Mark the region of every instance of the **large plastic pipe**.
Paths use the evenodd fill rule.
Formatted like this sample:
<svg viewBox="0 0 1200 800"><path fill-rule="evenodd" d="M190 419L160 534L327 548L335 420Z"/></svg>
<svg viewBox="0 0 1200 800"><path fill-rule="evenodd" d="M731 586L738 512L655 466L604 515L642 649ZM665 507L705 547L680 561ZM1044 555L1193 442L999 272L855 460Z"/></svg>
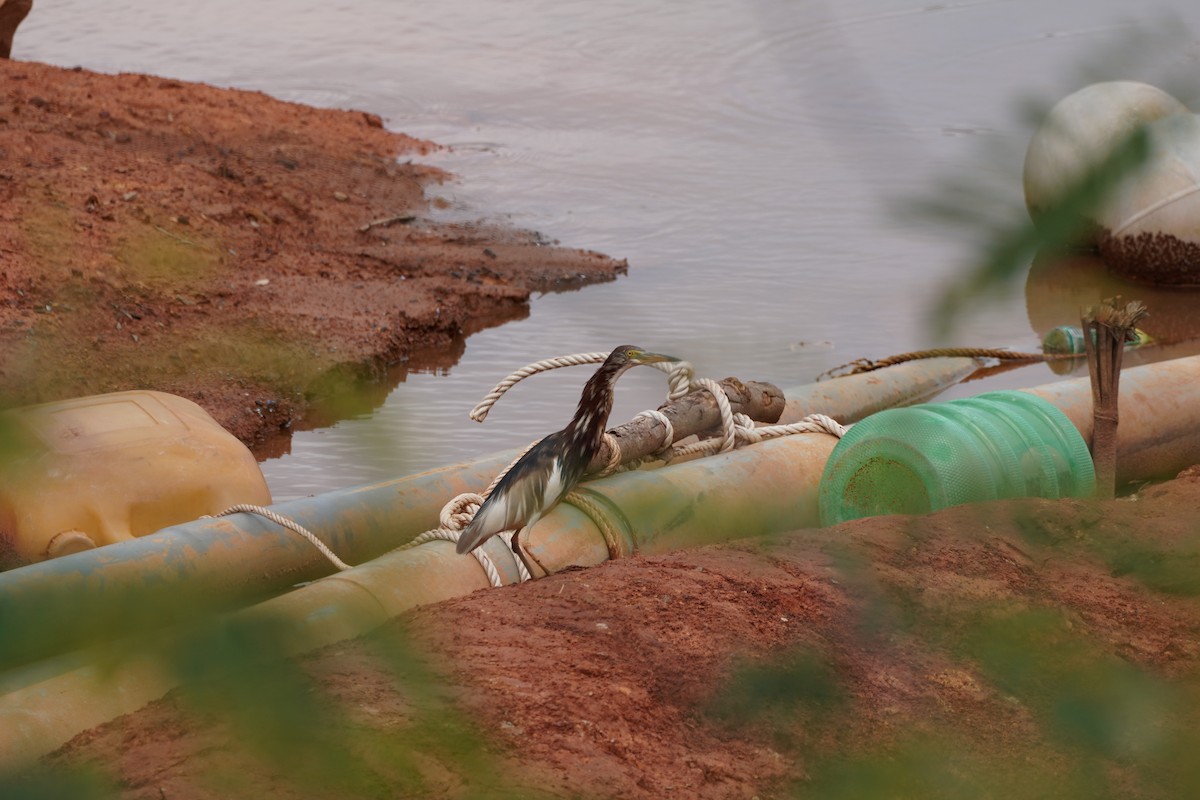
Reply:
<svg viewBox="0 0 1200 800"><path fill-rule="evenodd" d="M1117 477L1119 483L1159 479L1173 477L1182 470L1200 462L1200 355L1123 370L1120 376ZM1091 379L1085 377L1025 390L1049 401L1061 409L1090 444L1093 430Z"/></svg>
<svg viewBox="0 0 1200 800"><path fill-rule="evenodd" d="M0 573L0 668L10 667L133 630L143 630L253 603L333 571L331 566L307 541L255 515L242 514L178 525L138 539ZM517 453L510 451L392 481L278 504L272 508L315 533L348 563L360 563L408 541L417 534L436 526L443 503L461 492L480 491ZM790 389L782 421L793 421L816 411L849 423L882 408L919 402L967 377L979 364L960 357L911 362L875 372Z"/></svg>
<svg viewBox="0 0 1200 800"><path fill-rule="evenodd" d="M177 525L138 539L0 573L0 667L12 666L125 632L150 629L169 622L246 605L331 572L333 568L310 543L259 516L241 514ZM271 508L314 532L348 563L358 563L410 540L414 534L437 526L438 509L452 496L484 487L518 451L513 451L388 482L278 504Z"/></svg>
<svg viewBox="0 0 1200 800"><path fill-rule="evenodd" d="M817 485L834 440L817 434L761 443L752 448L658 470L620 475L590 484L588 490L609 510L607 516L646 551L660 551L684 544L765 533L817 524ZM270 619L291 619L289 637L279 655L295 654L367 632L413 606L458 596L488 584L475 560L455 554L451 543L433 542L411 550L390 553L369 563L235 613L227 619L232 628L252 629ZM0 768L22 764L55 748L81 730L141 707L169 690L176 678L160 670L151 656L142 653L109 676L82 656L62 657L0 676ZM1121 473L1129 477L1169 473L1200 459L1200 356L1168 364L1155 364L1128 371L1122 378L1122 419L1118 456L1131 462ZM607 548L592 521L578 509L561 505L532 532L527 545L540 562L554 569L573 564L596 564L608 558ZM1029 390L1060 405L1086 436L1089 431L1090 385L1085 379ZM514 571L504 543L494 539L484 545L510 581Z"/></svg>
<svg viewBox="0 0 1200 800"><path fill-rule="evenodd" d="M980 368L982 362L967 358L932 358L912 361L865 373L836 378L785 390L787 400L780 420L781 424L795 422L812 413L822 413L833 417L843 424L851 424L882 410L925 402L968 377Z"/></svg>
<svg viewBox="0 0 1200 800"><path fill-rule="evenodd" d="M606 516L646 551L668 550L683 544L766 534L818 524L817 489L823 467L837 440L825 434L806 434L761 443L754 447L643 473L627 473L589 484L589 492L606 510ZM288 636L278 655L293 655L365 633L413 607L462 595L490 584L475 558L456 554L452 543L439 541L396 552L235 613L227 619L231 637L245 636L274 620L288 620ZM161 667L150 651L131 654L118 665L96 666L85 653L62 657L4 674L0 685L0 769L18 767L58 747L79 732L138 708L170 691L178 677ZM528 549L553 572L571 565L595 565L609 556L603 536L587 514L562 504L529 533ZM498 538L484 545L505 574L514 577L512 555Z"/></svg>

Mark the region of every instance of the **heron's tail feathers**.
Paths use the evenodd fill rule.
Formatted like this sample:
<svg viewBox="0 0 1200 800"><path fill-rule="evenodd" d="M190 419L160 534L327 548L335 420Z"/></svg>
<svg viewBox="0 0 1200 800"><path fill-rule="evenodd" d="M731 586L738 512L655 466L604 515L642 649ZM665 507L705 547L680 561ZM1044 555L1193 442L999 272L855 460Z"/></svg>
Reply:
<svg viewBox="0 0 1200 800"><path fill-rule="evenodd" d="M505 529L504 524L505 513L502 503L498 503L490 498L480 508L473 519L463 531L457 543L456 548L457 553L462 554L471 552L493 535Z"/></svg>
<svg viewBox="0 0 1200 800"><path fill-rule="evenodd" d="M458 554L465 554L472 551L482 544L485 539L481 526L477 526L472 523L462 533L456 544L456 550Z"/></svg>

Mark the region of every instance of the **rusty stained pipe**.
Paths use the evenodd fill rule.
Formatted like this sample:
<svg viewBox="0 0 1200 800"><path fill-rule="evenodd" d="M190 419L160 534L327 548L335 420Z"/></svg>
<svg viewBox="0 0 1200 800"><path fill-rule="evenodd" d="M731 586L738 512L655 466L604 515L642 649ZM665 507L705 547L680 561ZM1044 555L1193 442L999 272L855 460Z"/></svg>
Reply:
<svg viewBox="0 0 1200 800"><path fill-rule="evenodd" d="M307 541L256 515L239 514L173 526L140 538L0 573L0 668L11 667L100 640L248 605L332 572L334 568ZM353 564L367 561L438 525L438 515L445 502L460 493L481 491L519 452L514 450L384 483L332 492L271 507L313 532L346 562ZM783 393L769 384L728 379L722 383L735 409L764 420L776 420L784 405ZM706 430L720 420L716 402L703 391L663 409L680 435ZM662 422L641 418L614 430L627 456L638 457L659 449Z"/></svg>
<svg viewBox="0 0 1200 800"><path fill-rule="evenodd" d="M606 516L645 552L663 552L688 543L760 534L818 524L817 487L834 438L814 434L765 442L753 448L653 471L623 474L586 485L586 492L607 511ZM475 559L456 556L451 543L433 542L418 548L396 552L229 616L231 625L250 625L282 613L296 622L280 655L300 653L371 630L413 606L442 600L489 586ZM0 768L23 764L49 751L80 731L136 709L169 690L176 681L148 650L128 655L116 672L93 652L77 651L6 672L0 681ZM805 399L796 420L808 413L822 412L850 420L866 416L862 408L917 402L965 377L975 366L960 359L938 359L939 363L909 364L791 392ZM350 523L383 529L390 515L435 514L444 497L482 485L512 456L505 454L467 465L457 465L399 481L335 493L334 507L360 506L354 520L331 519L333 542ZM528 544L543 563L561 566L598 564L608 558L607 546L589 516L565 503L533 529ZM165 563L174 571L209 566L214 562L230 566L234 575L200 576L189 594L209 601L212 581L228 580L235 594L248 578L234 542L244 534L228 518L184 526L182 561ZM137 582L136 560L109 571L98 565L99 579L114 588L129 579L128 597L162 613L162 604L144 600L145 587ZM495 538L485 545L506 582L516 581L515 563L503 542ZM332 512L310 497L281 507L311 526L310 517ZM270 540L281 536L266 523L249 517L249 532ZM229 526L238 535L213 543L211 527ZM306 550L307 546L284 535L274 546ZM907 375L901 382L886 375L893 370ZM381 504L380 494L389 495L391 504ZM283 573L297 581L303 572ZM149 560L169 557L156 551ZM113 547L95 553L112 555Z"/></svg>
<svg viewBox="0 0 1200 800"><path fill-rule="evenodd" d="M753 536L818 525L817 488L823 467L837 440L825 434L807 434L764 442L757 446L643 473L627 473L591 483L588 488L617 526L633 536L644 552L661 552L689 543ZM294 655L368 632L413 607L459 596L490 585L476 559L455 554L453 542L434 541L408 550L394 551L365 564L231 614L225 624L233 637L280 619L291 621L278 656ZM77 733L136 709L168 692L179 678L161 666L153 648L132 650L116 665L96 653L80 652L24 667L0 677L0 769L20 767L61 745ZM588 566L601 563L610 557L603 537L589 516L563 503L528 533L526 545L540 561L555 571L571 565ZM484 545L507 580L515 579L515 564L506 545L497 536Z"/></svg>
<svg viewBox="0 0 1200 800"><path fill-rule="evenodd" d="M1200 463L1200 355L1121 370L1119 390L1120 425L1117 431L1117 484L1171 478L1187 467ZM1023 390L1048 400L1064 412L1087 442L1092 440L1093 428L1092 392L1090 378L1085 377Z"/></svg>
<svg viewBox="0 0 1200 800"><path fill-rule="evenodd" d="M983 362L972 358L940 357L908 362L869 372L839 377L785 390L787 400L779 423L793 423L812 413L827 414L846 426L882 410L925 402L970 376L982 367Z"/></svg>

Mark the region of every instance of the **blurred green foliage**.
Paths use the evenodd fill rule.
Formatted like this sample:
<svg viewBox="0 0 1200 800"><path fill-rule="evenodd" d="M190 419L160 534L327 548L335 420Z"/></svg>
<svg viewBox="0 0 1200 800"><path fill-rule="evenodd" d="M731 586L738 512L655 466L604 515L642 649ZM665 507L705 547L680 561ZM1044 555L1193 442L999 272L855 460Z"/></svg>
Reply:
<svg viewBox="0 0 1200 800"><path fill-rule="evenodd" d="M1001 709L994 740L977 716L963 720L928 696L928 715L899 711L895 717L904 727L882 727L872 736L857 721L879 711L857 699L879 678L868 678L837 643L794 652L773 661L738 664L706 710L714 718L731 726L767 725L807 776L792 787L791 796L864 800L888 798L1171 798L1200 796L1200 769L1192 755L1200 745L1200 682L1194 670L1154 670L1128 658L1107 638L1104 621L1089 623L1051 597L1043 600L1038 590L983 589L1004 579L988 569L973 590L968 565L959 590L928 592L920 580L909 581L880 568L871 554L882 542L868 535L862 544L849 539L825 541L821 550L837 571L837 582L855 602L851 626L839 626L846 643L920 675L931 669L956 671ZM1128 574L1143 584L1145 593L1194 597L1194 554L1200 544L1200 530L1151 546L1133 530L1106 527L1082 509L1055 522L1033 520L1018 506L1015 527L1025 533L1032 564L1057 559L1109 565L1115 575ZM913 517L902 540L884 540L916 564L934 558L923 554L932 533L922 517ZM963 543L991 539L986 527L997 522L994 509L963 535ZM924 678L913 678L917 682L899 693L911 703ZM838 650L836 669L818 652Z"/></svg>
<svg viewBox="0 0 1200 800"><path fill-rule="evenodd" d="M847 700L838 679L836 669L830 665L822 654L810 648L797 648L766 663L748 661L735 667L727 685L713 700L707 712L711 717L733 726L752 718L766 721L778 729L793 725L799 716L815 721L825 715L839 712Z"/></svg>
<svg viewBox="0 0 1200 800"><path fill-rule="evenodd" d="M1167 594L1194 597L1200 594L1200 552L1166 552L1149 545L1130 541L1109 554L1109 562L1115 575L1130 575L1151 589Z"/></svg>
<svg viewBox="0 0 1200 800"><path fill-rule="evenodd" d="M956 180L942 184L934 198L914 204L911 213L916 217L978 231L982 239L974 262L964 275L943 287L933 309L933 325L937 336L945 336L953 330L960 317L981 300L1003 291L1024 276L1035 256L1047 252L1064 252L1073 247L1088 230L1088 222L1123 182L1147 161L1150 151L1149 134L1140 127L1124 140L1115 144L1111 153L1088 170L1059 198L1057 204L1045 209L1035 225L1023 208L1013 207L1002 222L997 220L978 187Z"/></svg>
<svg viewBox="0 0 1200 800"><path fill-rule="evenodd" d="M38 770L16 775L0 775L0 795L7 800L103 800L117 796L119 789L117 785L97 771L81 768L68 770Z"/></svg>
<svg viewBox="0 0 1200 800"><path fill-rule="evenodd" d="M951 735L936 737L914 735L892 748L836 755L820 763L808 785L795 789L794 796L819 798L826 800L971 800L1009 800L1013 798L1100 798L1095 781L1078 771L1059 772L1039 763L1037 754L1030 751L1018 765L1003 758L993 757Z"/></svg>
<svg viewBox="0 0 1200 800"><path fill-rule="evenodd" d="M409 797L452 786L461 797L529 797L530 791L511 788L487 751L480 731L457 710L438 677L398 624L360 641L367 660L386 678L387 687L375 687L370 703L338 694L358 689L343 682L333 691L321 678L320 655L294 659L295 621L261 613L225 616L153 642L123 642L104 651L105 667L114 672L149 652L180 686L165 702L198 739L213 742L194 754L198 760L213 745L226 754L203 767L196 789L222 798L260 798L281 790L291 797ZM0 797L98 800L122 795L124 789L104 774L109 765L57 761L53 758L18 774L0 775ZM376 723L369 705L377 702L393 709L384 723ZM140 739L126 735L123 748L137 748ZM141 735L151 739L160 735L152 730Z"/></svg>

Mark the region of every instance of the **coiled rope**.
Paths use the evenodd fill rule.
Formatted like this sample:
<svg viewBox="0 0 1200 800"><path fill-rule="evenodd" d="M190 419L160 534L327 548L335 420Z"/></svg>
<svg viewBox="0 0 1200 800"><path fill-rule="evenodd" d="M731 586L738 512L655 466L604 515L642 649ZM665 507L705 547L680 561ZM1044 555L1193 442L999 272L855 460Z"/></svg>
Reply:
<svg viewBox="0 0 1200 800"><path fill-rule="evenodd" d="M635 417L647 417L662 423L664 430L663 443L654 455L668 462L679 457L726 452L742 445L786 435L817 432L842 437L846 429L826 415L811 415L796 423L759 427L747 415L734 413L724 390L718 382L707 378L694 378L694 367L688 361L655 363L650 365L668 374L668 402L676 402L691 391L700 390L709 392L716 402L721 419L721 436L686 445L675 445L673 427L668 417L658 410L641 411ZM482 423L496 402L510 389L522 380L542 372L567 366L601 363L610 355L604 351L554 357L527 365L501 380L470 412L470 418ZM630 547L603 508L579 491L573 490L562 501L577 507L590 517L604 537L611 559L628 555ZM478 508L477 504L470 515L448 521L443 515L443 527L423 534L399 549L407 549L434 538L457 539ZM619 444L611 434L605 433L604 439L608 456L606 465L594 477L604 477L622 469L636 468L637 463L623 465ZM466 497L482 503L502 477L536 442L534 442L501 472L482 495L461 495L451 500L448 506ZM531 579L521 561L513 555L522 582ZM501 585L489 570L489 579L494 587ZM511 548L511 532L503 535ZM481 547L473 553L483 554Z"/></svg>
<svg viewBox="0 0 1200 800"><path fill-rule="evenodd" d="M647 417L662 423L664 430L662 445L651 457L669 462L677 458L726 452L740 446L782 436L803 433L824 433L841 437L847 429L828 416L813 414L796 423L758 427L747 415L733 412L727 396L719 383L707 378L695 378L692 365L685 361L648 364L668 374L668 402L677 401L692 391L708 391L715 400L721 419L721 435L685 445L675 445L674 430L668 417L659 410L640 411L635 417ZM512 467L541 440L531 443L499 473L482 493L460 493L444 505L439 514L439 527L424 532L394 551L406 550L436 540L456 542L486 499ZM541 372L568 366L602 363L610 354L597 352L568 355L539 361L521 368L500 381L469 414L471 419L483 423L494 404L519 381ZM590 518L604 537L611 558L616 559L631 554L632 544L601 506L580 490L572 490L562 501L578 508ZM263 507L243 504L233 506L213 516L218 517L234 513L255 513L305 537L339 570L351 569L317 537L297 523ZM604 433L604 440L608 456L605 466L592 477L604 477L622 469L635 469L642 463L640 459L623 465L619 443L610 433ZM480 546L471 553L480 564L493 587L503 586L503 580L492 558ZM507 545L520 582L531 580L532 576L511 548L514 531L498 534Z"/></svg>

